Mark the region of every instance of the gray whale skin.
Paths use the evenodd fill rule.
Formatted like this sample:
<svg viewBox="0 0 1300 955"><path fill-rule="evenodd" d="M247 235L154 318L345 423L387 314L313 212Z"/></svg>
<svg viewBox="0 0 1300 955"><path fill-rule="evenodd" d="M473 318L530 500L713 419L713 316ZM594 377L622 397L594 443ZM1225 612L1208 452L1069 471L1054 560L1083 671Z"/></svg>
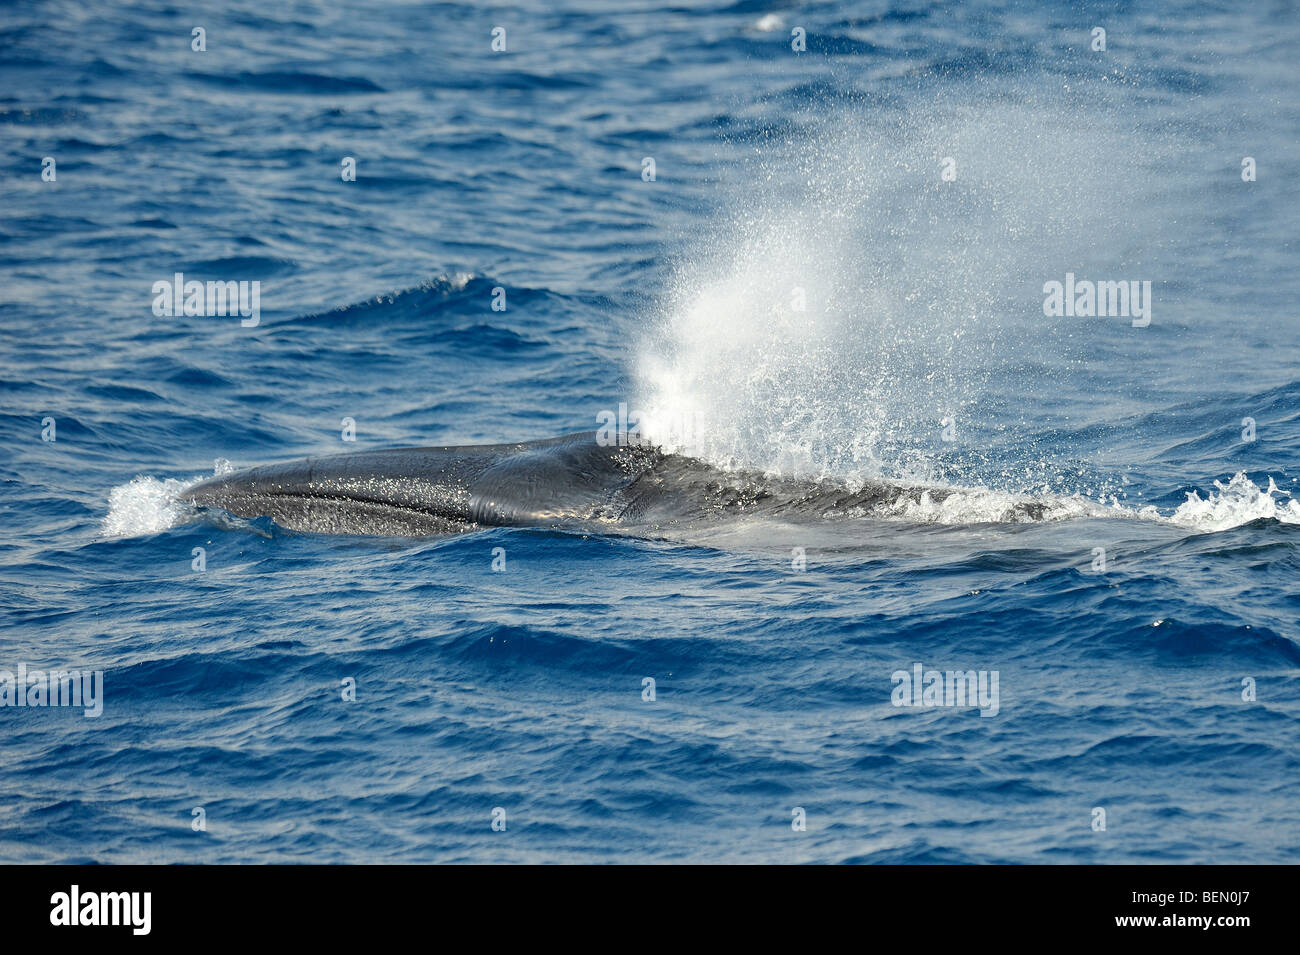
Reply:
<svg viewBox="0 0 1300 955"><path fill-rule="evenodd" d="M530 526L600 530L628 529L650 531L672 525L710 523L740 516L775 515L794 521L819 521L864 515L874 506L906 496L918 499L922 490L878 483L849 488L826 481L811 482L748 471L720 470L695 459L648 446L613 446L597 442L597 432L583 432L540 441L513 444L391 449L322 456L252 468L204 481L183 491L181 500L203 507L216 507L244 518L267 517L286 529L323 533L398 536L424 536L456 533L494 526ZM939 501L948 493L939 487L923 491Z"/></svg>

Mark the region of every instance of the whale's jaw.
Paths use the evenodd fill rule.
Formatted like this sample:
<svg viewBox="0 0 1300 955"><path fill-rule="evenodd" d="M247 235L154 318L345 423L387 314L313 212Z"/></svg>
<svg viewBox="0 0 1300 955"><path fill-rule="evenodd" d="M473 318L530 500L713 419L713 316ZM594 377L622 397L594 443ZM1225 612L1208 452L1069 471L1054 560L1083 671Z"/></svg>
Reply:
<svg viewBox="0 0 1300 955"><path fill-rule="evenodd" d="M476 524L421 509L358 499L287 493L266 494L258 490L243 491L214 484L197 488L185 499L198 506L218 507L235 515L248 518L268 517L281 527L292 530L330 534L420 537L453 534L475 529Z"/></svg>

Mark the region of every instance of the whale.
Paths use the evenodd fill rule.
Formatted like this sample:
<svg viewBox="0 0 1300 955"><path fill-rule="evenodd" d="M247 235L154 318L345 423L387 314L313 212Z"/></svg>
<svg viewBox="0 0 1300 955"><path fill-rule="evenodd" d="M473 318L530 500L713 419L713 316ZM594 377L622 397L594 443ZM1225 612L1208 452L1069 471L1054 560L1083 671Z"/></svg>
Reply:
<svg viewBox="0 0 1300 955"><path fill-rule="evenodd" d="M199 508L217 508L241 518L268 518L284 529L314 533L419 537L463 533L489 527L539 527L598 531L616 529L649 532L671 526L707 524L742 517L779 517L788 521L822 521L864 516L881 507L926 496L940 503L952 490L872 481L846 484L829 480L813 481L744 469L726 469L647 443L620 445L600 440L601 432L581 432L542 440L510 444L401 448L326 455L250 468L205 480L182 491L179 500ZM1027 502L1020 506L1031 520L1043 506Z"/></svg>

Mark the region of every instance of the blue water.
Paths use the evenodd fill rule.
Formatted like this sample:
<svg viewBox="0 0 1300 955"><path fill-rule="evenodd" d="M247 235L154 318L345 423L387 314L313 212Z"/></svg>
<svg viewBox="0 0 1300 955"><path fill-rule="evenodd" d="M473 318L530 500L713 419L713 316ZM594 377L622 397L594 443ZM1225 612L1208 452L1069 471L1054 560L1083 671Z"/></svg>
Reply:
<svg viewBox="0 0 1300 955"><path fill-rule="evenodd" d="M0 859L14 861L185 862L1291 862L1300 848L1300 396L1297 244L1300 15L1288 4L815 3L643 4L227 4L224 11L81 1L6 4L0 11L0 291L1 669L102 669L103 715L66 708L1 708ZM214 470L366 448L524 441L588 428L625 402L649 432L721 467L744 466L846 484L874 477L960 489L943 501L800 524L742 520L632 534L501 528L425 540L316 536L180 507L175 492ZM192 279L261 282L261 318L153 315L151 286L179 271ZM1043 283L1078 279L1152 281L1151 318L1045 316ZM998 672L998 709L894 706L894 672L922 668ZM1090 50L1092 27L1107 29L1107 50Z"/></svg>

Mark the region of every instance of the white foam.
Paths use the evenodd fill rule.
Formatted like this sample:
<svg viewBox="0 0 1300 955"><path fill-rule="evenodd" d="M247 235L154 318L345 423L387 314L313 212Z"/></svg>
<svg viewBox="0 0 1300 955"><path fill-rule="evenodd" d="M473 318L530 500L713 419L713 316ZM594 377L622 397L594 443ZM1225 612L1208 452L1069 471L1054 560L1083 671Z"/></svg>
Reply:
<svg viewBox="0 0 1300 955"><path fill-rule="evenodd" d="M126 537L162 532L192 517L194 508L178 500L182 491L208 477L201 475L184 481L175 479L160 480L150 476L140 475L128 483L114 487L109 494L109 510L102 523L102 533L109 537ZM212 476L219 476L235 471L234 466L227 459L216 459Z"/></svg>
<svg viewBox="0 0 1300 955"><path fill-rule="evenodd" d="M1201 532L1223 531L1265 518L1289 524L1300 524L1300 502L1287 491L1279 489L1271 476L1263 489L1240 471L1226 483L1214 480L1213 488L1203 499L1198 491L1188 492L1186 501L1171 513L1163 513L1154 506L1127 508L1112 497L1109 503L1093 501L1078 495L1060 496L1029 496L982 488L945 489L942 499L925 491L917 498L907 495L876 508L871 516L897 519L909 522L954 525L981 523L1024 523L1085 518L1125 518L1169 524ZM1026 512L1025 505L1036 503L1045 508L1037 518Z"/></svg>
<svg viewBox="0 0 1300 955"><path fill-rule="evenodd" d="M1054 521L1088 517L1116 517L1116 509L1076 496L1049 498L1036 498L983 488L948 490L940 501L928 492L922 492L918 500L905 496L878 509L878 515L899 518L910 522L955 525L981 523L1028 523L1038 521ZM1034 503L1044 505L1041 517L1034 517L1025 511L1025 506Z"/></svg>
<svg viewBox="0 0 1300 955"><path fill-rule="evenodd" d="M1217 480L1213 482L1216 491L1209 492L1203 500L1197 491L1187 493L1187 500L1168 517L1161 518L1153 507L1144 508L1139 512L1139 516L1166 520L1171 523L1203 531L1217 531L1232 528L1260 519L1270 519L1289 524L1300 524L1300 503L1288 492L1278 488L1273 478L1269 476L1267 488L1260 488L1243 472L1239 472L1226 484Z"/></svg>

